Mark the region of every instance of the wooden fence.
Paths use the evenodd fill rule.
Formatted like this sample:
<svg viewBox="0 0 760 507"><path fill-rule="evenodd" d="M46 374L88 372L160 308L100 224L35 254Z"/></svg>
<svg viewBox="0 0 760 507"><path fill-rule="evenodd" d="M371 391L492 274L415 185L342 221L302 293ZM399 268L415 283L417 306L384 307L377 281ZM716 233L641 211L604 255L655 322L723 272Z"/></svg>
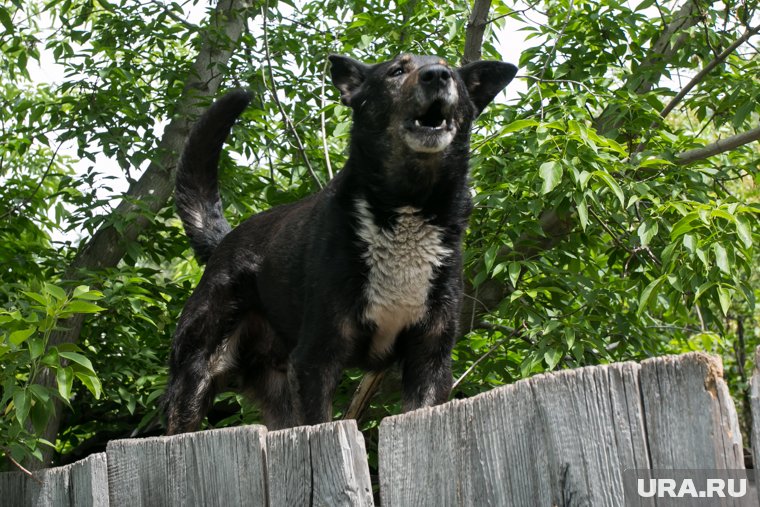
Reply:
<svg viewBox="0 0 760 507"><path fill-rule="evenodd" d="M541 375L467 399L384 419L380 424L379 457L379 490L382 506L433 505L569 506L682 505L665 498L627 498L622 479L626 469L744 469L743 446L735 409L722 376L722 366L719 358L697 353L646 360L641 363L621 363ZM360 506L373 505L373 494L363 437L352 420L272 432L261 426L238 427L175 436L110 442L105 452L68 466L39 471L33 479L19 472L0 473L0 505L19 506L259 506ZM756 464L760 455L760 372L756 367L751 384L751 401L755 424L752 439ZM722 498L720 505L760 505L752 473L748 473L750 488L743 498Z"/></svg>

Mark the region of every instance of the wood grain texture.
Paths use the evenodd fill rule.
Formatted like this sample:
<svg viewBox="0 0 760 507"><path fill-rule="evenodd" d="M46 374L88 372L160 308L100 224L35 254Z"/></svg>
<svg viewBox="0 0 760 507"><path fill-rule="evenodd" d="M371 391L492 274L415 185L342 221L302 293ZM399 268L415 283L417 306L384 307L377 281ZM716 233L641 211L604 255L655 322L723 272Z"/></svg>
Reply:
<svg viewBox="0 0 760 507"><path fill-rule="evenodd" d="M262 505L266 504L265 465L264 457L266 428L262 426L242 426L173 436L134 440L120 440L110 442L107 449L110 505L149 506L211 506Z"/></svg>
<svg viewBox="0 0 760 507"><path fill-rule="evenodd" d="M105 452L91 456L78 462L65 466L41 470L34 472L34 479L21 472L9 472L0 474L0 504L11 506L62 507L105 507L109 505L106 460Z"/></svg>
<svg viewBox="0 0 760 507"><path fill-rule="evenodd" d="M722 375L720 359L699 353L646 360L642 363L621 363L541 375L464 400L384 419L380 426L379 456L381 501L384 506L568 506L671 505L662 499L625 499L623 472L628 469L743 469L742 440L734 407ZM35 472L33 479L19 472L0 474L0 504L16 506L227 506L246 505L297 506L372 506L373 500L364 440L353 419L268 433L264 426L247 426L166 437L110 442L107 451L71 465ZM756 462L760 462L760 348L749 390L754 421L752 435ZM724 505L748 505L747 501L733 503L728 498ZM756 491L750 488L753 501L757 503Z"/></svg>
<svg viewBox="0 0 760 507"><path fill-rule="evenodd" d="M701 353L691 353L678 356L669 356L643 361L641 368L641 382L646 418L647 435L653 468L714 469L743 469L742 439L734 406L722 376L723 370L720 358Z"/></svg>
<svg viewBox="0 0 760 507"><path fill-rule="evenodd" d="M281 506L313 505L318 506L372 506L373 502L371 485L364 441L353 419L309 427L302 427L274 432L267 434L267 472L270 506Z"/></svg>
<svg viewBox="0 0 760 507"><path fill-rule="evenodd" d="M311 452L309 446L309 436L310 428L306 426L271 432L266 436L267 456L267 479L269 500L270 506L299 506L311 504L312 481Z"/></svg>
<svg viewBox="0 0 760 507"><path fill-rule="evenodd" d="M386 419L381 422L379 452L381 503L386 507L401 505L619 506L624 504L623 472L628 469L673 468L744 468L741 459L741 437L733 404L721 376L720 360L703 354L689 354L634 363L622 363L540 375L469 399ZM650 499L629 500L631 505L655 505Z"/></svg>
<svg viewBox="0 0 760 507"><path fill-rule="evenodd" d="M366 452L363 435L359 432L354 420L342 421L314 426L310 428L309 442L311 454L313 499L312 505L330 507L334 506L361 507L374 505Z"/></svg>
<svg viewBox="0 0 760 507"><path fill-rule="evenodd" d="M755 350L754 361L754 366L750 383L750 402L752 418L751 439L751 444L753 452L753 457L754 467L757 472L760 468L760 346Z"/></svg>

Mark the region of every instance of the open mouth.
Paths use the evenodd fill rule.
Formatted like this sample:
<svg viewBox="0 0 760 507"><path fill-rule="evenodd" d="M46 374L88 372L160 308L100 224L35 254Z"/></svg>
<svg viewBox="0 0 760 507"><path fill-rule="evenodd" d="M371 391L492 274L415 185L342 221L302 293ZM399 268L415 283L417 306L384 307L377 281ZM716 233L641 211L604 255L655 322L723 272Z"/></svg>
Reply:
<svg viewBox="0 0 760 507"><path fill-rule="evenodd" d="M447 147L453 141L455 130L455 124L452 118L450 117L443 101L435 100L420 115L410 118L405 125L405 139L410 148L415 151L429 153L439 152Z"/></svg>
<svg viewBox="0 0 760 507"><path fill-rule="evenodd" d="M448 120L443 112L443 106L440 100L435 100L430 106L422 115L414 119L414 127L420 128L433 129L435 130L447 128Z"/></svg>

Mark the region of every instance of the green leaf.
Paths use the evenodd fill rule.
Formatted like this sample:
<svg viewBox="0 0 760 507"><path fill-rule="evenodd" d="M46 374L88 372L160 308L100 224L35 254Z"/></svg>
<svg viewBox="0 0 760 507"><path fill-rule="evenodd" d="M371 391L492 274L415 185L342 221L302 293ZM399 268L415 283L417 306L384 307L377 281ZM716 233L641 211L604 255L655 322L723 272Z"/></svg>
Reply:
<svg viewBox="0 0 760 507"><path fill-rule="evenodd" d="M670 234L671 240L673 240L686 233L694 229L693 222L700 218L696 212L691 212L686 215L679 220L673 227Z"/></svg>
<svg viewBox="0 0 760 507"><path fill-rule="evenodd" d="M690 234L685 234L682 239L683 245L691 254L695 253L697 246L696 240L694 236Z"/></svg>
<svg viewBox="0 0 760 507"><path fill-rule="evenodd" d="M85 373L79 372L75 372L75 376L80 380L95 397L97 399L99 399L102 391L102 386L99 379L94 375L89 375Z"/></svg>
<svg viewBox="0 0 760 507"><path fill-rule="evenodd" d="M9 337L9 341L15 345L19 345L21 344L34 334L37 329L35 328L27 328L29 329L18 330L11 333Z"/></svg>
<svg viewBox="0 0 760 507"><path fill-rule="evenodd" d="M695 302L699 300L704 293L711 288L716 285L716 282L706 282L699 286L695 295Z"/></svg>
<svg viewBox="0 0 760 507"><path fill-rule="evenodd" d="M550 161L542 164L539 169L539 175L543 180L541 193L546 194L550 192L558 185L562 178L563 171L562 166L559 161Z"/></svg>
<svg viewBox="0 0 760 507"><path fill-rule="evenodd" d="M49 300L43 295L35 292L27 291L23 291L24 295L37 302L44 307L47 307Z"/></svg>
<svg viewBox="0 0 760 507"><path fill-rule="evenodd" d="M28 417L31 404L30 397L25 389L18 389L13 396L13 403L14 401L16 419L20 425L24 425Z"/></svg>
<svg viewBox="0 0 760 507"><path fill-rule="evenodd" d="M652 238L657 235L658 229L658 223L652 220L648 219L642 222L637 231L640 241L642 246L648 246Z"/></svg>
<svg viewBox="0 0 760 507"><path fill-rule="evenodd" d="M492 270L498 251L498 245L491 245L484 253L484 260L486 271L490 272Z"/></svg>
<svg viewBox="0 0 760 507"><path fill-rule="evenodd" d="M750 223L744 216L740 215L736 217L736 224L737 234L739 238L747 249L752 246L753 242Z"/></svg>
<svg viewBox="0 0 760 507"><path fill-rule="evenodd" d="M571 327L566 327L564 331L565 337L566 345L569 350L573 348L573 346L575 343L575 338L576 336L575 329Z"/></svg>
<svg viewBox="0 0 760 507"><path fill-rule="evenodd" d="M724 316L728 314L731 305L732 297L732 291L728 288L721 285L717 289L720 305Z"/></svg>
<svg viewBox="0 0 760 507"><path fill-rule="evenodd" d="M50 413L48 409L51 403L35 400L30 409L30 419L32 423L32 426L37 434L42 434L50 418Z"/></svg>
<svg viewBox="0 0 760 507"><path fill-rule="evenodd" d="M521 119L513 122L504 127L501 131L501 135L525 129L530 127L539 125L538 121L530 119Z"/></svg>
<svg viewBox="0 0 760 507"><path fill-rule="evenodd" d="M30 352L30 358L35 359L39 357L44 353L45 349L45 344L43 338L35 338L27 341L27 346Z"/></svg>
<svg viewBox="0 0 760 507"><path fill-rule="evenodd" d="M734 215L722 209L715 209L711 211L710 215L713 217L717 217L725 219L727 221L732 223L736 221Z"/></svg>
<svg viewBox="0 0 760 507"><path fill-rule="evenodd" d="M562 356L562 351L557 349L552 349L547 351L546 351L544 355L544 359L547 365L550 370L554 369L557 364Z"/></svg>
<svg viewBox="0 0 760 507"><path fill-rule="evenodd" d="M7 33L13 33L14 27L11 17L8 11L5 7L0 6L0 22L4 26Z"/></svg>
<svg viewBox="0 0 760 507"><path fill-rule="evenodd" d="M583 231L585 231L588 225L588 210L587 205L585 199L582 199L577 202L577 207L578 217Z"/></svg>
<svg viewBox="0 0 760 507"><path fill-rule="evenodd" d="M637 317L641 315L648 307L651 303L651 300L656 297L659 287L667 277L663 276L657 278L651 282L645 287L640 296L639 301L639 305L636 313Z"/></svg>
<svg viewBox="0 0 760 507"><path fill-rule="evenodd" d="M607 186L615 194L619 201L621 205L621 207L625 207L625 198L622 190L618 184L610 174L606 172L602 171L594 171L593 175L602 180Z"/></svg>
<svg viewBox="0 0 760 507"><path fill-rule="evenodd" d="M72 297L73 299L96 300L101 300L104 296L102 292L95 290L90 290L88 286L81 285L76 287L73 292Z"/></svg>
<svg viewBox="0 0 760 507"><path fill-rule="evenodd" d="M508 267L509 277L513 287L516 287L518 282L521 271L521 265L517 262L511 262Z"/></svg>
<svg viewBox="0 0 760 507"><path fill-rule="evenodd" d="M73 313L97 313L106 309L95 304L85 301L77 301L75 300L66 305L63 309L63 311Z"/></svg>
<svg viewBox="0 0 760 507"><path fill-rule="evenodd" d="M59 393L64 400L70 400L73 385L74 375L73 369L69 366L57 368L56 374L57 384Z"/></svg>
<svg viewBox="0 0 760 507"><path fill-rule="evenodd" d="M66 293L63 289L55 285L48 283L44 284L45 291L59 301L63 301L67 299Z"/></svg>
<svg viewBox="0 0 760 507"><path fill-rule="evenodd" d="M716 263L720 270L726 274L731 274L731 270L727 253L725 248L722 244L718 243L714 243L713 248L716 258Z"/></svg>
<svg viewBox="0 0 760 507"><path fill-rule="evenodd" d="M73 362L83 367L88 371L94 374L94 369L91 362L88 358L81 354L76 352L60 351L59 354L60 356Z"/></svg>
<svg viewBox="0 0 760 507"><path fill-rule="evenodd" d="M38 400L42 402L48 402L50 399L50 394L48 389L39 384L31 384L28 389L34 397Z"/></svg>
<svg viewBox="0 0 760 507"><path fill-rule="evenodd" d="M635 11L642 11L654 5L655 1L656 0L644 0L639 4L635 7Z"/></svg>

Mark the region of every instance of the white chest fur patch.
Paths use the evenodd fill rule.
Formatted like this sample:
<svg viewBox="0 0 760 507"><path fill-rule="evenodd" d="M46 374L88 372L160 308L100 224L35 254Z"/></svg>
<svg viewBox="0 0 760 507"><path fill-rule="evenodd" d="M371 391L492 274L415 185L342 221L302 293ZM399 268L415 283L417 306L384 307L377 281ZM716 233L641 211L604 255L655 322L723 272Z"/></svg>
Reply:
<svg viewBox="0 0 760 507"><path fill-rule="evenodd" d="M419 322L425 317L427 310L427 297L436 267L441 266L452 252L442 244L442 228L430 224L419 214L419 210L411 207L398 208L396 224L390 229L384 229L377 225L367 202L360 198L356 203L359 227L357 233L366 246L364 258L370 270L364 291L368 303L364 316L367 321L376 324L377 330L372 340L371 353L382 356L392 347L399 332L406 327Z"/></svg>

